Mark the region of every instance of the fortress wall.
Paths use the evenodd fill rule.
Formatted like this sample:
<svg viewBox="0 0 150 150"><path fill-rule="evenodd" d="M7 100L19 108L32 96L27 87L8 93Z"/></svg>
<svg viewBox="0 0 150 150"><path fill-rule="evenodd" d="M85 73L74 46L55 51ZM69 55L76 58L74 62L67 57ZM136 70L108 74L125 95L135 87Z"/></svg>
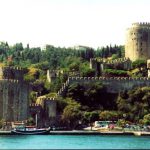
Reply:
<svg viewBox="0 0 150 150"><path fill-rule="evenodd" d="M58 95L62 93L69 84L76 83L74 82L82 84L86 83L90 83L91 81L91 83L99 81L106 87L107 91L107 92L112 93L117 93L121 91L128 90L130 90L136 87L150 86L150 78L142 77L144 78L135 78L119 77L113 77L109 78L103 77L72 77L72 78L70 77L62 87L58 93Z"/></svg>
<svg viewBox="0 0 150 150"><path fill-rule="evenodd" d="M94 74L97 76L102 75L103 70L106 68L110 68L110 67L115 69L118 68L126 70L130 70L132 68L131 61L127 58L121 58L113 60L103 60L100 58L94 58L90 59L90 67L91 69L95 69L96 73Z"/></svg>
<svg viewBox="0 0 150 150"><path fill-rule="evenodd" d="M40 105L45 111L49 118L52 117L56 117L56 97L46 98L48 97L38 97L36 101L36 105Z"/></svg>
<svg viewBox="0 0 150 150"><path fill-rule="evenodd" d="M4 118L3 117L3 108L4 110L3 105L3 93L2 95L3 91L2 89L3 89L1 85L0 87L0 96L1 94L0 99L0 119Z"/></svg>
<svg viewBox="0 0 150 150"><path fill-rule="evenodd" d="M56 101L55 100L47 99L45 101L45 109L47 113L49 118L55 118L56 116Z"/></svg>
<svg viewBox="0 0 150 150"><path fill-rule="evenodd" d="M0 80L0 95L1 93L0 100L0 118L2 118L7 121L9 121L26 120L28 116L28 107L29 101L28 103L29 89L29 85L23 82L19 82L18 80L11 80L3 79L5 80Z"/></svg>
<svg viewBox="0 0 150 150"><path fill-rule="evenodd" d="M29 111L28 113L29 105L29 88L30 88L28 84L21 83L20 85L21 89L21 91L19 91L19 112L20 112L19 116L19 120L25 120L28 116Z"/></svg>
<svg viewBox="0 0 150 150"><path fill-rule="evenodd" d="M1 67L0 70L0 76L2 80L2 78L5 79L10 79L23 80L24 74L28 71L25 69L23 69L19 67L9 67L5 66L7 67Z"/></svg>

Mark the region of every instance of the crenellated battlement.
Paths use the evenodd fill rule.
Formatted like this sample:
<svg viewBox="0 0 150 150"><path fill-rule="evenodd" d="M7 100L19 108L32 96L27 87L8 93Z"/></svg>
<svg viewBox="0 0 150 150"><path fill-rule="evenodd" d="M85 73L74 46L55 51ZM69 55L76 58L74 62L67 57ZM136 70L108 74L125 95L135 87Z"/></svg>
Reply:
<svg viewBox="0 0 150 150"><path fill-rule="evenodd" d="M2 68L4 71L4 69L17 70L21 71L22 70L26 70L24 68L11 66L3 66Z"/></svg>
<svg viewBox="0 0 150 150"><path fill-rule="evenodd" d="M102 74L105 68L111 68L115 69L117 68L125 70L130 70L132 67L131 62L129 58L120 58L113 60L104 59L100 58L94 58L90 59L90 67L91 69L95 69L96 75L97 76L103 75Z"/></svg>
<svg viewBox="0 0 150 150"><path fill-rule="evenodd" d="M142 26L146 27L150 27L150 23L148 22L135 22L137 23L133 23L132 26L135 27L142 27Z"/></svg>
<svg viewBox="0 0 150 150"><path fill-rule="evenodd" d="M99 81L97 80L104 81L112 81L110 80L119 81L132 81L130 80L135 81L139 81L137 80L142 81L150 81L150 78L146 77L138 77L140 78L136 77L133 78L129 77L69 77L67 81L67 84L66 83L63 85L66 85L68 84L68 81L72 81L83 80L87 81L88 80L94 80Z"/></svg>
<svg viewBox="0 0 150 150"><path fill-rule="evenodd" d="M32 107L38 107L42 105L39 104L33 103L28 106Z"/></svg>
<svg viewBox="0 0 150 150"><path fill-rule="evenodd" d="M24 69L20 67L12 67L6 66L4 67L0 67L0 79L10 79L19 80L23 80L24 79L24 75L27 71L27 69Z"/></svg>
<svg viewBox="0 0 150 150"><path fill-rule="evenodd" d="M3 79L13 79L20 80L24 80L24 75L27 71L27 69L24 69L20 67L10 67L6 66L1 68L0 69L0 77Z"/></svg>
<svg viewBox="0 0 150 150"><path fill-rule="evenodd" d="M0 83L18 83L16 84L20 83L19 80L11 79L0 79ZM24 83L25 83L25 82L24 81Z"/></svg>
<svg viewBox="0 0 150 150"><path fill-rule="evenodd" d="M49 101L53 101L57 99L57 96L53 97L51 97L41 96L37 98L36 103L38 105L42 105L40 106L44 107L44 102L48 100Z"/></svg>
<svg viewBox="0 0 150 150"><path fill-rule="evenodd" d="M43 109L48 116L48 118L55 118L56 116L56 97L46 97L45 95L43 96L38 97L36 101L36 105L32 107L42 106L40 107L43 108Z"/></svg>
<svg viewBox="0 0 150 150"><path fill-rule="evenodd" d="M90 61L101 62L99 63L110 64L123 63L125 62L130 60L129 59L124 57L125 58L120 58L112 60L107 60L100 58L91 58Z"/></svg>
<svg viewBox="0 0 150 150"><path fill-rule="evenodd" d="M100 82L106 87L108 92L113 93L118 93L119 91L128 90L129 90L135 87L148 86L150 86L150 78L146 77L135 78L127 77L69 77L67 81L63 84L61 89L59 90L57 94L60 95L64 92L69 85L76 82L77 83L83 84L85 83L96 82Z"/></svg>

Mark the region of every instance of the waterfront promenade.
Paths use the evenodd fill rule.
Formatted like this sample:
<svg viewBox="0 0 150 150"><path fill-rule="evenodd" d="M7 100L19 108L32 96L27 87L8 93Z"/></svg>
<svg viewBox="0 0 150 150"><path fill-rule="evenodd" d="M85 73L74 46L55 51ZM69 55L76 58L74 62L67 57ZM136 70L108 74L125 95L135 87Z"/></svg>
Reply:
<svg viewBox="0 0 150 150"><path fill-rule="evenodd" d="M129 132L125 131L112 131L114 130L108 131L100 131L102 132L98 131L92 131L76 130L72 130L70 131L50 131L49 135L128 135L143 136L150 136L150 132L140 131L127 131ZM11 131L0 131L0 135L10 135L12 134Z"/></svg>

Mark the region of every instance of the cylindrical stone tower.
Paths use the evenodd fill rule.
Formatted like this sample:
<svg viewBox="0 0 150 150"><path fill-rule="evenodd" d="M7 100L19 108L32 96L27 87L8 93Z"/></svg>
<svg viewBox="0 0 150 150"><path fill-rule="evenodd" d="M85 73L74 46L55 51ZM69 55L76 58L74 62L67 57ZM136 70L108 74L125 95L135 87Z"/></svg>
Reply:
<svg viewBox="0 0 150 150"><path fill-rule="evenodd" d="M127 29L126 37L125 50L125 57L131 59L129 60L134 61L138 59L143 59L145 60L150 59L150 23L133 23L131 27Z"/></svg>

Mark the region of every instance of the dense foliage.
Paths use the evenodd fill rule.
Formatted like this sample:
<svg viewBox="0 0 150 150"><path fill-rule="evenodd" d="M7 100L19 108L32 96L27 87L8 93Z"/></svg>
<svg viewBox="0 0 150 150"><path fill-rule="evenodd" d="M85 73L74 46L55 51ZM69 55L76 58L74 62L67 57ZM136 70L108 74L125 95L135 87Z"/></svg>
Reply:
<svg viewBox="0 0 150 150"><path fill-rule="evenodd" d="M49 68L52 69L67 68L65 69L70 68L70 70L74 70L78 71L79 69L80 64L89 61L90 58L96 57L100 57L105 58L110 57L114 54L116 54L118 58L119 57L123 57L124 55L124 47L122 46L117 46L115 45L114 47L110 46L94 49L89 47L81 46L77 49L75 48L55 47L51 45L47 45L42 49L39 47L30 48L28 44L25 48L22 43L16 43L15 45L11 46L6 42L1 42L0 45L0 62L6 63L8 65L14 65L18 66L27 67L31 66L32 64L36 64L35 66L40 69L45 69Z"/></svg>
<svg viewBox="0 0 150 150"><path fill-rule="evenodd" d="M107 93L106 89L102 84L101 82L96 82L92 83L83 83L85 84L74 83L69 86L67 91L66 94L67 97L70 97L83 105L88 107L89 110L94 110L99 109L97 110L111 109L109 110L114 109L116 108L115 104L114 100L115 101L116 94Z"/></svg>
<svg viewBox="0 0 150 150"><path fill-rule="evenodd" d="M108 77L128 77L128 75L127 71L122 70L110 69L105 69L103 73L103 76Z"/></svg>
<svg viewBox="0 0 150 150"><path fill-rule="evenodd" d="M128 92L126 91L122 93L121 92L119 96L118 97L117 103L118 107L118 110L124 112L122 113L126 114L126 119L132 121L137 122L141 119L143 119L143 118L146 114L150 113L150 108L149 110L150 102L150 88L148 87L143 87L141 88L136 88Z"/></svg>

